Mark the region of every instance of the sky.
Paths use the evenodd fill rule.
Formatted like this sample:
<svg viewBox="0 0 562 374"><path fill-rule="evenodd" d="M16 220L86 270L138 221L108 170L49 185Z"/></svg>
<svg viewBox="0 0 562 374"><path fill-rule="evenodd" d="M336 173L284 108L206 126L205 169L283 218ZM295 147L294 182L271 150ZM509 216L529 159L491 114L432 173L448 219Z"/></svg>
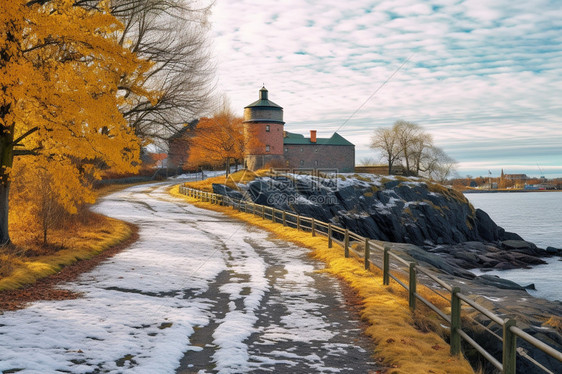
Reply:
<svg viewBox="0 0 562 374"><path fill-rule="evenodd" d="M562 177L562 7L559 0L437 0L433 1L403 0L376 1L368 0L337 1L333 0L216 0L211 14L211 37L217 72L217 89L229 99L233 110L242 116L243 107L258 99L258 92L264 83L270 99L284 108L285 130L305 134L316 128L319 137L329 137L335 131L356 145L356 163L368 157L380 158L368 145L375 128L391 126L397 119L416 123L433 136L434 144L456 160L458 176L499 176L502 167L505 173L525 173L531 176Z"/></svg>

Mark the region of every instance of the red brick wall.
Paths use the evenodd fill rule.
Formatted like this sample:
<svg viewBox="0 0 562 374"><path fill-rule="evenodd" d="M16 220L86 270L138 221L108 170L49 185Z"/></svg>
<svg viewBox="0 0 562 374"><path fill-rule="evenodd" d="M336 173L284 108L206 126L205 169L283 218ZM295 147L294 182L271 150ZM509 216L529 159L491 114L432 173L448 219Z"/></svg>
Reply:
<svg viewBox="0 0 562 374"><path fill-rule="evenodd" d="M274 155L283 155L283 124L277 123L266 123L258 122L256 123L248 122L244 124L245 134L248 139L247 150L247 155L265 155L269 154ZM268 133L265 126L269 126L270 130ZM266 145L269 145L269 152L266 151Z"/></svg>
<svg viewBox="0 0 562 374"><path fill-rule="evenodd" d="M187 137L180 137L174 139L169 143L168 160L168 167L175 168L179 167L186 166L187 161L189 154L188 155L189 150L188 141Z"/></svg>
<svg viewBox="0 0 562 374"><path fill-rule="evenodd" d="M288 161L288 168L336 169L340 172L354 172L355 164L355 151L354 146L320 145L315 144L307 144L303 145L285 145L284 150L285 160Z"/></svg>

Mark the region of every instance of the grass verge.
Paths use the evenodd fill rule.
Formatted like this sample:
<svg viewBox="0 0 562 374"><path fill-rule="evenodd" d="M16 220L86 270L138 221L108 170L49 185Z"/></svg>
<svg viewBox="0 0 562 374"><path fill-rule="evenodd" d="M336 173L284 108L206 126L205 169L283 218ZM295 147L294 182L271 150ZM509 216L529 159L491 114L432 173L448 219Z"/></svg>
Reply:
<svg viewBox="0 0 562 374"><path fill-rule="evenodd" d="M7 253L0 255L0 260L3 264L0 268L0 291L17 289L23 286L35 283L39 279L52 275L58 272L64 267L71 265L81 260L89 259L114 246L128 239L133 234L133 228L127 223L108 217L96 215L95 220L89 220L89 225L83 225L72 230L60 230L54 235L64 237L64 247L49 254L35 256L15 255Z"/></svg>
<svg viewBox="0 0 562 374"><path fill-rule="evenodd" d="M221 212L266 230L277 237L297 244L310 249L312 256L325 262L326 266L324 271L339 277L352 287L363 302L362 318L369 324L366 334L372 338L376 345L374 355L390 367L387 374L412 374L421 373L444 374L473 374L474 372L467 360L460 356L450 356L449 346L444 339L439 323L426 307L419 307L414 315L410 311L405 290L393 283L389 286L382 286L382 273L375 268L367 272L358 258L344 258L343 248L335 243L332 249L327 247L327 238L320 236L313 237L307 233L259 218L251 214L236 211L230 208L199 201L179 193L179 187L175 186L169 191L173 195L182 198L198 207ZM445 302L430 295L427 290L420 289L419 292L443 309L448 306Z"/></svg>
<svg viewBox="0 0 562 374"><path fill-rule="evenodd" d="M49 230L49 244L45 245L38 240L35 233L27 227L17 225L11 228L13 243L5 247L0 247L0 291L16 290L22 287L32 285L39 280L57 273L62 269L81 261L90 259L111 248L115 248L121 244L130 241L137 229L131 224L95 213L86 208L75 217L64 224L63 228ZM129 186L130 185L110 185L97 191L98 197L106 195Z"/></svg>
<svg viewBox="0 0 562 374"><path fill-rule="evenodd" d="M254 172L246 169L244 169L231 174L227 177L222 175L205 179L201 181L190 182L186 182L185 185L193 188L208 192L213 192L212 184L218 184L223 184L233 189L237 189L236 184L241 183L245 184L253 180L257 177L270 175L271 171L267 169L258 170Z"/></svg>

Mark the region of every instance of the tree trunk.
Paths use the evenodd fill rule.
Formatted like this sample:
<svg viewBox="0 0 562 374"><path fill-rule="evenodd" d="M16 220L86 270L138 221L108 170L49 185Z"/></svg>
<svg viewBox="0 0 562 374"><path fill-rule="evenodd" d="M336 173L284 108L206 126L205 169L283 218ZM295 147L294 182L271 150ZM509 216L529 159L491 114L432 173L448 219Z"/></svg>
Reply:
<svg viewBox="0 0 562 374"><path fill-rule="evenodd" d="M6 245L11 243L8 228L9 197L10 183L10 174L13 164L14 151L13 146L15 126L13 124L10 126L4 126L0 127L1 134L0 135L0 245ZM5 119L11 108L11 105L7 105L3 106L0 106L0 118Z"/></svg>
<svg viewBox="0 0 562 374"><path fill-rule="evenodd" d="M11 243L11 242L8 230L8 214L9 208L8 210L9 187L10 187L9 183L5 184L0 182L0 246L6 245Z"/></svg>
<svg viewBox="0 0 562 374"><path fill-rule="evenodd" d="M230 172L230 157L226 157L226 177L228 177Z"/></svg>
<svg viewBox="0 0 562 374"><path fill-rule="evenodd" d="M0 245L6 245L11 243L8 228L9 197L10 183L10 172L13 165L13 140L14 126L12 126L7 128L2 126L0 130L4 132L0 135ZM11 106L0 107L0 118L5 118Z"/></svg>

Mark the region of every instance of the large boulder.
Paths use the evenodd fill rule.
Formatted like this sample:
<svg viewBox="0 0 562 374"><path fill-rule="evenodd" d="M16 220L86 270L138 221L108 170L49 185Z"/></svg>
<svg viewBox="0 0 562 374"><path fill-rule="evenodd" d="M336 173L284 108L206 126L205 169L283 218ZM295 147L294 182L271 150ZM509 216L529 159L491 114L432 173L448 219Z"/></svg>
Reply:
<svg viewBox="0 0 562 374"><path fill-rule="evenodd" d="M474 209L462 194L451 189L418 178L384 177L365 174L357 175L340 175L335 179L290 174L277 178L267 177L257 178L241 188L252 201L284 210L339 224L360 234L376 239L420 245L437 244L451 244L469 241L495 241L505 239L518 239L514 236L505 237L505 231L496 225L486 213L478 209Z"/></svg>
<svg viewBox="0 0 562 374"><path fill-rule="evenodd" d="M419 178L385 177L366 174L342 175L332 178L324 178L306 175L287 174L276 177L260 177L246 184L239 185L239 192L224 186L213 185L214 191L235 198L244 198L260 204L339 225L365 237L388 242L413 244L424 248L424 252L439 253L440 258L412 251L412 257L426 262L447 273L465 277L464 269L509 269L544 263L539 257L549 254L515 234L507 232L496 224L485 212L472 206L461 192Z"/></svg>

